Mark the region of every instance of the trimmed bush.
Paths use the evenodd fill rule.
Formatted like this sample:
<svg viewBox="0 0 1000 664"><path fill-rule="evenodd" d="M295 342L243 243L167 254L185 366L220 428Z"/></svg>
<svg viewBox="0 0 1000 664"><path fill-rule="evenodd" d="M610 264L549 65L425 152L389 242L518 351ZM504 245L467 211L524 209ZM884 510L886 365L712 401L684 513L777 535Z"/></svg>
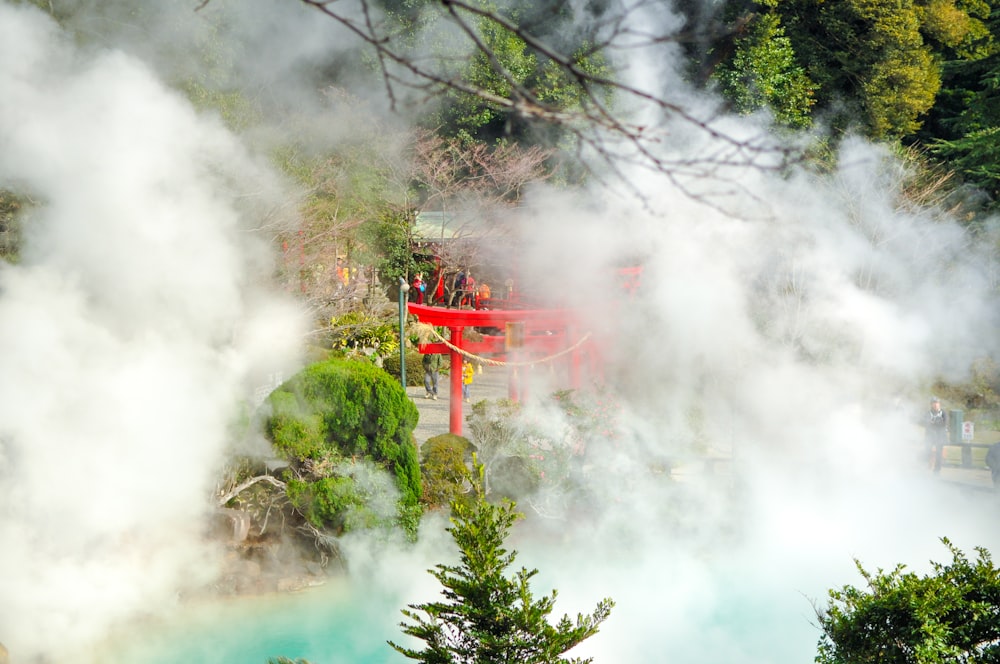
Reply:
<svg viewBox="0 0 1000 664"><path fill-rule="evenodd" d="M448 433L429 438L423 445L421 464L423 483L423 501L430 506L439 507L446 506L466 492L471 476L469 465L474 446L464 437Z"/></svg>
<svg viewBox="0 0 1000 664"><path fill-rule="evenodd" d="M406 362L407 386L423 386L423 377L422 354L413 348L406 351ZM400 369L399 354L397 353L389 357L384 358L382 365L384 370L392 376L398 381L400 374Z"/></svg>
<svg viewBox="0 0 1000 664"><path fill-rule="evenodd" d="M307 367L277 389L269 397L272 412L264 426L275 447L293 461L313 469L327 467L339 459L368 458L391 472L402 495L400 503L410 506L416 505L421 493L420 471L412 433L418 418L417 410L400 385L381 369L367 362L356 360L330 359ZM320 492L331 497L331 510L337 502L333 497L332 486ZM316 513L328 515L326 507L317 509Z"/></svg>

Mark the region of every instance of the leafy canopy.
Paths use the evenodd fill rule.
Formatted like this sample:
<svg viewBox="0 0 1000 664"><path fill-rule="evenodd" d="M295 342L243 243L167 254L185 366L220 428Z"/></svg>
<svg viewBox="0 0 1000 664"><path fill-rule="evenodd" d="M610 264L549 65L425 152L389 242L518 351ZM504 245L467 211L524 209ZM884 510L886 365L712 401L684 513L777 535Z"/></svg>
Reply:
<svg viewBox="0 0 1000 664"><path fill-rule="evenodd" d="M779 123L795 128L806 128L811 124L810 110L814 103L814 85L803 68L797 64L791 42L785 34L777 14L759 15L753 19L746 35L735 40L733 57L719 65L713 75L720 85L721 92L731 101L738 113L749 114L765 107L770 108Z"/></svg>
<svg viewBox="0 0 1000 664"><path fill-rule="evenodd" d="M523 24L525 20L538 20L538 8L531 3L501 10L491 1L472 2L482 12L475 16L462 14L460 21L482 47L472 50L471 55L455 49L469 45L463 40L444 37L429 47L449 60L462 63L452 75L466 85L499 99L518 99L533 96L540 102L561 110L576 109L588 103L591 92L596 92L604 104L611 104L611 97L599 83L589 82L590 90L574 75L544 53L532 47L521 37L488 15L503 16L514 24ZM465 91L451 90L444 95L441 111L425 119L425 125L436 127L438 132L449 137L492 143L502 138L511 138L516 142L532 143L532 129L526 121L527 114ZM583 37L575 34L576 28L571 24L560 24L563 47L574 67L586 75L599 79L610 74L610 69L603 53ZM544 12L549 21L558 21L562 11Z"/></svg>
<svg viewBox="0 0 1000 664"><path fill-rule="evenodd" d="M811 0L760 0L758 14L779 15L796 60L816 86L815 113L828 118L837 129L860 129L870 137L878 139L908 137L920 128L924 115L933 105L941 85L941 67L944 58L980 58L988 36L982 2L964 2L960 0L846 0L818 3Z"/></svg>
<svg viewBox="0 0 1000 664"><path fill-rule="evenodd" d="M921 576L907 571L902 564L889 572L868 572L856 561L858 569L868 586L862 590L851 586L829 591L830 606L818 615L823 634L816 659L817 664L844 664L878 662L883 664L984 663L1000 661L1000 575L986 549L977 548L977 560L971 561L947 540L942 539L954 557L951 564L932 563L933 574Z"/></svg>

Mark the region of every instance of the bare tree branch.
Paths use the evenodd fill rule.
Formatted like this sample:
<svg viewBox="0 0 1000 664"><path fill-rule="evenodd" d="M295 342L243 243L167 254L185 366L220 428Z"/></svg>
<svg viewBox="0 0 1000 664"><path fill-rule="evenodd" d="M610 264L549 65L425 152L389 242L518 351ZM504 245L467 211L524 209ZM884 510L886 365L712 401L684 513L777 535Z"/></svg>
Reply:
<svg viewBox="0 0 1000 664"><path fill-rule="evenodd" d="M224 506L243 491L260 482L267 482L283 491L288 487L285 483L269 475L260 475L251 478L238 485L218 498L218 502L219 506Z"/></svg>
<svg viewBox="0 0 1000 664"><path fill-rule="evenodd" d="M588 71L579 58L567 56L492 6L468 0L440 0L427 6L436 9L465 36L469 50L484 57L494 72L508 84L510 92L505 96L471 82L452 69L444 56L418 57L383 24L372 20L372 0L299 0L343 25L376 50L390 102L395 106L400 96L394 90L399 85L431 95L449 90L473 96L498 109L563 128L584 150L577 151L586 167L588 154L594 156L618 179L628 181L622 168L629 163L664 173L688 195L699 200L707 195L686 185L682 181L724 177L724 168L749 166L761 170L778 170L801 158L796 150L772 141L737 137L720 128L721 118L701 117L686 105L631 84L625 78ZM520 39L536 54L555 64L584 91L579 104L568 109L543 99L509 72L482 36L481 23L490 23ZM662 4L643 0L619 5L618 11L598 22L590 54L602 54L613 60L615 55L666 44L688 37L666 29L659 31L632 28L635 16L644 11L664 13ZM692 157L670 158L665 146L672 137L667 127L678 121L695 129L714 147ZM637 109L658 114L658 118L647 123L629 119L629 112ZM605 101L610 92L625 111L613 110ZM732 191L747 193L737 180L727 180ZM359 7L364 20L354 18Z"/></svg>

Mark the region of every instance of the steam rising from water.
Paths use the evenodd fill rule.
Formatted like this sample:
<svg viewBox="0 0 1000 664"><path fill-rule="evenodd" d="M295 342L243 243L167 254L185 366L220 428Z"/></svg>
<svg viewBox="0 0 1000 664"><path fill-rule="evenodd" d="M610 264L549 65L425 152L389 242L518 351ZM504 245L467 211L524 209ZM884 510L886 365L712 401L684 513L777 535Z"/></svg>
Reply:
<svg viewBox="0 0 1000 664"><path fill-rule="evenodd" d="M605 593L618 599L617 614L584 650L604 661L663 661L706 662L791 662L811 659L819 636L811 603L823 604L828 588L861 581L851 566L855 556L869 569L904 563L919 571L950 556L937 539L946 535L962 548L997 546L997 531L985 525L995 505L983 494L972 496L931 477L919 460L921 432L915 423L928 398L920 389L938 376L966 380L971 358L996 354L995 239L988 234L972 240L941 212L910 212L900 206L903 170L883 149L856 141L846 144L839 170L819 179L802 173L780 181L751 170L735 174L746 191L750 219L699 206L667 190L648 188L642 205L596 200L582 210L552 198L538 200L532 227L536 282L562 284L560 291L587 303L612 359L614 399L621 400L623 429L617 444L588 446L594 481L606 487L605 509L559 533L559 545L531 551L553 585L580 599L580 578L586 575L584 609ZM708 475L670 490L652 469L663 457L697 472L704 455L732 457L731 476L723 481ZM605 275L624 256L642 257L642 295L623 303ZM568 277L559 268L568 264L579 270Z"/></svg>
<svg viewBox="0 0 1000 664"><path fill-rule="evenodd" d="M853 578L852 555L872 566L920 565L945 553L936 538L947 534L962 548L996 544L979 503L926 476L915 460L913 416L926 397L914 388L937 376L960 380L973 357L995 353L995 242L982 236L974 243L948 218L899 208L900 166L881 149L857 142L848 145L836 174L821 179L801 173L782 179L743 169L722 172L743 188L726 206L748 213L737 217L696 203L647 173L631 174L644 200L596 195L587 203L540 189L530 199L524 272L563 298L592 305L589 326L605 345L622 426L615 444L590 440L588 480L601 508L560 521L532 520L515 537L522 561L561 591L558 612L588 611L600 596L614 596L618 606L602 632L584 646L601 661L748 662L806 662L817 637L808 601ZM219 124L199 115L158 80L150 64L117 50L81 53L38 11L1 4L0 26L0 183L29 191L41 205L30 216L23 263L0 270L0 346L7 355L0 383L0 638L19 661L43 654L67 662L66 653L97 640L117 621L170 604L178 589L210 579L215 555L198 538L235 404L264 372L292 367L299 313L268 298L254 281L270 271L268 252L252 229L279 208L281 185ZM351 543L355 571L402 594L401 602L429 600L426 568L443 557L440 539L427 537L417 552L375 553L362 542ZM734 458L730 477L691 481L675 491L651 470L650 460L692 464L697 450ZM627 302L607 283L606 269L637 255L644 264L642 293ZM733 121L733 135L757 136L760 125ZM695 153L711 148L692 135L684 148Z"/></svg>
<svg viewBox="0 0 1000 664"><path fill-rule="evenodd" d="M44 652L57 660L99 636L117 619L169 605L181 587L211 579L213 556L200 537L235 407L263 371L280 369L292 356L299 316L286 305L271 304L254 281L268 272L267 251L251 228L261 220L246 217L234 204L236 197L254 191L258 210L272 210L277 185L218 123L198 117L181 97L165 88L145 65L114 50L80 55L39 12L0 5L0 182L28 192L39 205L24 223L26 240L22 263L0 269L0 346L5 354L0 396L0 638L20 662Z"/></svg>

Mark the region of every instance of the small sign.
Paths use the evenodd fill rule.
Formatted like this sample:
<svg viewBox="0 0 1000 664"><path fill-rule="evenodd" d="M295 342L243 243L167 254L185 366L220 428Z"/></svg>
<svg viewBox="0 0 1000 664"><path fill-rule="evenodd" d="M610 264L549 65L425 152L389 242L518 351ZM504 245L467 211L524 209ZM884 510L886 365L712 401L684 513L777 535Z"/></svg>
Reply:
<svg viewBox="0 0 1000 664"><path fill-rule="evenodd" d="M974 436L974 423L969 421L963 422L962 437L963 441L969 441L973 440Z"/></svg>
<svg viewBox="0 0 1000 664"><path fill-rule="evenodd" d="M522 348L524 346L525 324L523 321L511 321L505 323L505 350L509 351Z"/></svg>

